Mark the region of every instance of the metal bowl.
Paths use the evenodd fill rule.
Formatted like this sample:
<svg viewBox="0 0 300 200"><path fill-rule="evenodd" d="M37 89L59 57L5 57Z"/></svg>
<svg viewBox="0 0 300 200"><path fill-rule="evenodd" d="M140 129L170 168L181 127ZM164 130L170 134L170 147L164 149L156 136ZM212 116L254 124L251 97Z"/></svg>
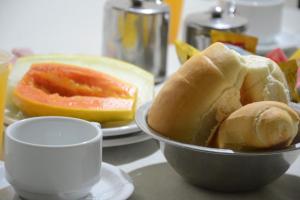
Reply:
<svg viewBox="0 0 300 200"><path fill-rule="evenodd" d="M252 190L263 186L270 183L278 178L285 173L290 166L296 159L299 154L300 148L300 143L294 144L287 148L282 150L259 152L236 152L231 150L225 149L210 148L182 143L165 137L150 128L147 123L147 112L152 103L148 103L138 108L136 115L136 123L143 131L159 141L161 150L168 162L178 174L182 176L186 180L191 183L205 188L227 192Z"/></svg>

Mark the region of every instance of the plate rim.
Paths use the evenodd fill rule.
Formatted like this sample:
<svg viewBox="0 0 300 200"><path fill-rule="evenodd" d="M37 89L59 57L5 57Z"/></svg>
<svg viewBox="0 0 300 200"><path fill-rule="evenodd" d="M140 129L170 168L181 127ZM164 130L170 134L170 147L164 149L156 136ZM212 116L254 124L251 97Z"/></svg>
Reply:
<svg viewBox="0 0 300 200"><path fill-rule="evenodd" d="M129 135L125 137L117 137L110 139L103 139L102 144L103 148L115 147L120 146L128 145L137 143L149 140L150 139L154 139L149 135L147 134L142 131L139 132L130 134L132 135L131 137L129 133Z"/></svg>
<svg viewBox="0 0 300 200"><path fill-rule="evenodd" d="M119 192L115 198L115 196L111 197L112 199L117 200L121 200L129 198L133 193L135 188L133 182L133 181L129 175L124 171L118 167L114 165L102 161L101 165L101 169L102 168L114 175L117 176L120 181L125 182L120 193ZM100 181L93 186L94 187L101 182L101 178L100 177ZM85 197L87 198L82 200L92 200L87 197ZM93 189L92 187L91 191Z"/></svg>

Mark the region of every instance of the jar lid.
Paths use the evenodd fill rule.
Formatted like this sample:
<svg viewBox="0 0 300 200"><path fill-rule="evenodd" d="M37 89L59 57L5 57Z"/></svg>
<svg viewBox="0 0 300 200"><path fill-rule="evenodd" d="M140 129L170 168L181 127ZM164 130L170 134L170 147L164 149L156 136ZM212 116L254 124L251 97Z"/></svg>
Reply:
<svg viewBox="0 0 300 200"><path fill-rule="evenodd" d="M154 1L136 0L108 0L107 2L109 6L113 9L129 12L139 14L154 14L165 13L169 13L169 6L159 1Z"/></svg>
<svg viewBox="0 0 300 200"><path fill-rule="evenodd" d="M245 30L246 29L247 21L245 18L235 15L223 15L222 10L217 8L219 8L220 7L216 7L213 11L209 12L195 13L190 14L186 17L185 24L188 28L190 27L196 29L203 29L208 32L213 29L218 30L224 31L241 32Z"/></svg>

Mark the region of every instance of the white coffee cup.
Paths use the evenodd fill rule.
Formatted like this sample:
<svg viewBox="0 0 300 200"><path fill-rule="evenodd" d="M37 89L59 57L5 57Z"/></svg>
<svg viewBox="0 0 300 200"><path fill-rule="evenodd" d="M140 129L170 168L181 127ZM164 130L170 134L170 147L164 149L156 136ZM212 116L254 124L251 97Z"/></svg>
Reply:
<svg viewBox="0 0 300 200"><path fill-rule="evenodd" d="M244 17L248 19L248 24L246 33L258 37L259 39L259 43L262 44L270 43L274 42L277 35L280 34L282 26L282 12L284 4L284 0L236 0L236 10L237 14Z"/></svg>
<svg viewBox="0 0 300 200"><path fill-rule="evenodd" d="M14 123L6 129L5 142L5 174L6 178L20 196L26 199L41 200L79 199L85 197L89 192L92 186L100 180L100 170L102 158L102 131L97 125L83 120L63 117L38 117L25 119Z"/></svg>

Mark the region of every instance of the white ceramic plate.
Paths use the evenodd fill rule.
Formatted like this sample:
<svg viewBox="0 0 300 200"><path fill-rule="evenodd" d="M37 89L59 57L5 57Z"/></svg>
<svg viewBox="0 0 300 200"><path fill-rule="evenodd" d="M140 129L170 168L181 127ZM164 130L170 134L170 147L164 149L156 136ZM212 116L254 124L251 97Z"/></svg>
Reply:
<svg viewBox="0 0 300 200"><path fill-rule="evenodd" d="M125 145L132 144L144 141L151 139L151 136L142 132L138 132L138 133L129 134L125 136L115 137L104 138L103 141L103 147L109 147L120 146Z"/></svg>
<svg viewBox="0 0 300 200"><path fill-rule="evenodd" d="M103 128L103 136L105 137L118 136L122 136L134 133L141 131L139 127L137 126L135 122L130 123L130 124L117 127L109 128Z"/></svg>
<svg viewBox="0 0 300 200"><path fill-rule="evenodd" d="M124 172L118 168L112 165L103 162L101 169L101 178L99 182L93 187L89 194L84 200L122 200L126 199L130 197L134 190L134 186L130 177ZM4 165L2 161L0 164L0 200L21 200L14 192L14 191L10 185L5 179L4 174Z"/></svg>
<svg viewBox="0 0 300 200"><path fill-rule="evenodd" d="M10 124L17 120L23 119L24 117L17 107L12 102L13 89L22 78L27 71L29 70L32 63L51 62L55 62L64 63L81 66L85 66L86 68L106 73L111 75L115 77L137 86L139 93L136 104L139 106L153 99L154 83L154 78L151 74L140 68L128 63L122 62L122 61L109 58L96 56L78 55L56 54L49 54L47 55L35 55L23 57L18 59L11 70L10 75L8 79L7 100L7 109L5 115L5 124ZM135 123L132 123L127 125L118 127L110 128L106 128L102 131L104 136L110 136L125 135L131 133L136 132L140 130Z"/></svg>

